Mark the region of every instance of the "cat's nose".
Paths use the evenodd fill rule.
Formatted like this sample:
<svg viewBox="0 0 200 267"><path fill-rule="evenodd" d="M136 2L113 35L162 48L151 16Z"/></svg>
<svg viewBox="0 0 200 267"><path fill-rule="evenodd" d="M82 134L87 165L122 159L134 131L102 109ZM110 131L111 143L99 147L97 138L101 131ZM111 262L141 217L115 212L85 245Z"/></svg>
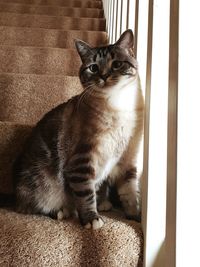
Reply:
<svg viewBox="0 0 200 267"><path fill-rule="evenodd" d="M102 75L101 77L104 81L105 83L106 81L109 76L109 74L104 74L106 75Z"/></svg>

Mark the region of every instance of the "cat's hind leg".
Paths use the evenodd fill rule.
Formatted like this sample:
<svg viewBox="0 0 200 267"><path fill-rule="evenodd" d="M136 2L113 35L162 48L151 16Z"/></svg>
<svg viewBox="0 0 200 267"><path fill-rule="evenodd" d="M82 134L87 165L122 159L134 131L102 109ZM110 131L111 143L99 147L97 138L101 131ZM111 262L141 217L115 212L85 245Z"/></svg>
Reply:
<svg viewBox="0 0 200 267"><path fill-rule="evenodd" d="M107 181L104 181L104 183L100 185L100 187L98 191L97 192L97 199L98 211L110 211L112 209L112 205L110 201L109 200L109 185Z"/></svg>
<svg viewBox="0 0 200 267"><path fill-rule="evenodd" d="M70 211L66 208L62 208L58 210L53 210L48 213L49 214L44 214L46 215L53 219L57 220L61 220L69 218L71 216Z"/></svg>
<svg viewBox="0 0 200 267"><path fill-rule="evenodd" d="M98 211L110 211L112 208L112 204L109 200L105 200L101 202L98 206Z"/></svg>
<svg viewBox="0 0 200 267"><path fill-rule="evenodd" d="M136 167L131 167L133 168L128 169L125 173L119 180L117 183L117 188L119 197L122 204L123 209L127 219L131 219L135 220L139 222L141 221L141 213L140 206L139 193L140 195L139 188L139 182L137 178Z"/></svg>

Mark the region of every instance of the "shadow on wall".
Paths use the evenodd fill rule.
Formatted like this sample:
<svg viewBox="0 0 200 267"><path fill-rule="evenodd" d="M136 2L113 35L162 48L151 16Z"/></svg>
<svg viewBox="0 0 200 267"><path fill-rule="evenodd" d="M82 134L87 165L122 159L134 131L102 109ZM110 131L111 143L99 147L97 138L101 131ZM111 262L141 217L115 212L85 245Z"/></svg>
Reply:
<svg viewBox="0 0 200 267"><path fill-rule="evenodd" d="M163 262L165 262L165 242L163 242L160 248L158 253L157 254L156 258L152 266L153 267L159 267L163 266Z"/></svg>

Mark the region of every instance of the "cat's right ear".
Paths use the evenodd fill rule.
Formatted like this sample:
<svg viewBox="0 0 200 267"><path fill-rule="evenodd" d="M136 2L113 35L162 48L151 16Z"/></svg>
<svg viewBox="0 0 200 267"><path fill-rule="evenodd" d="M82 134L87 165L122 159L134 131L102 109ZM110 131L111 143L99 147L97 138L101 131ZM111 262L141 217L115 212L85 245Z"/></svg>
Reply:
<svg viewBox="0 0 200 267"><path fill-rule="evenodd" d="M93 54L92 52L92 48L85 42L81 40L75 39L75 45L80 57L82 61L82 63L85 59L87 57Z"/></svg>
<svg viewBox="0 0 200 267"><path fill-rule="evenodd" d="M119 39L115 44L116 45L117 45L125 49L132 49L134 45L134 37L133 33L131 29L129 29L124 32L122 34Z"/></svg>

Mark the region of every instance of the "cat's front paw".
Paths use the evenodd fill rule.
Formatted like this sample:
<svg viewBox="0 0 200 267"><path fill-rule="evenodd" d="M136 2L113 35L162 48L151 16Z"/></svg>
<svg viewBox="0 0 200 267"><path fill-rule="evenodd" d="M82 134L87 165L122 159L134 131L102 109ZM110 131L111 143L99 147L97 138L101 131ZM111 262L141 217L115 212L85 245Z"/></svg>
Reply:
<svg viewBox="0 0 200 267"><path fill-rule="evenodd" d="M87 229L91 229L95 230L101 228L104 224L104 223L103 219L99 216L99 217L95 219L90 222L89 222L85 225L83 226Z"/></svg>
<svg viewBox="0 0 200 267"><path fill-rule="evenodd" d="M102 218L98 213L94 212L88 212L90 213L79 214L79 218L82 225L87 229L91 229L95 230L101 228L103 226L104 222Z"/></svg>

